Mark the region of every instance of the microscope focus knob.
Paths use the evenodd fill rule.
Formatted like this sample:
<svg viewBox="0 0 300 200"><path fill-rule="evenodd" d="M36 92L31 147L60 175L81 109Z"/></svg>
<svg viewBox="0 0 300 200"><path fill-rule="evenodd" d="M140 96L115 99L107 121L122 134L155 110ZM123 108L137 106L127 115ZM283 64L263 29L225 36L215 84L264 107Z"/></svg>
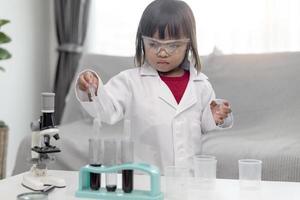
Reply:
<svg viewBox="0 0 300 200"><path fill-rule="evenodd" d="M56 140L60 139L59 134L56 134L52 136L56 139L54 140Z"/></svg>
<svg viewBox="0 0 300 200"><path fill-rule="evenodd" d="M38 121L33 121L32 123L31 121L30 127L32 131L39 131L40 129L40 122Z"/></svg>

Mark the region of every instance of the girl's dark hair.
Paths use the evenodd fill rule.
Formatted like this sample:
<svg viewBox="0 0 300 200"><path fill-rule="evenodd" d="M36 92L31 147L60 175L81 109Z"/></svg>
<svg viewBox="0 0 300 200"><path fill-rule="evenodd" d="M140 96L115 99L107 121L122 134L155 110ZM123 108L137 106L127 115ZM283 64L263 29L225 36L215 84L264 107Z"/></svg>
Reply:
<svg viewBox="0 0 300 200"><path fill-rule="evenodd" d="M187 50L185 60L188 56L190 50L192 54L193 61L198 72L200 72L201 68L200 59L198 54L196 34L196 30L195 19L193 13L191 9L185 2L178 0L155 0L147 6L147 7L144 11L139 24L136 37L136 45L135 64L140 67L145 61L144 44L143 46L142 36L152 37L156 31L158 31L160 40L165 38L165 31L167 30L171 38L175 39L179 39L182 32L185 37L190 38L190 43Z"/></svg>

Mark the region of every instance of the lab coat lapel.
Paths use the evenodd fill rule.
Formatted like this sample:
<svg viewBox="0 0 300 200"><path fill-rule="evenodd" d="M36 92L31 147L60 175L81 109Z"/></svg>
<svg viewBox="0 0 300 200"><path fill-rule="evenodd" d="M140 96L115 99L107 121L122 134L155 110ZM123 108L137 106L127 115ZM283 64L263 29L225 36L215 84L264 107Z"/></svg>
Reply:
<svg viewBox="0 0 300 200"><path fill-rule="evenodd" d="M197 99L194 80L190 80L180 102L178 106L177 114L178 114L191 107L195 104L196 104L197 100Z"/></svg>
<svg viewBox="0 0 300 200"><path fill-rule="evenodd" d="M177 102L172 93L168 87L160 78L156 70L151 67L146 61L143 66L141 68L141 75L144 76L153 76L153 78L154 82L150 83L156 88L154 88L158 93L158 97L164 101L166 103L175 109L177 109L177 114L178 114L191 107L197 102L197 97L195 85L197 81L202 81L208 78L202 73L197 74L197 72L193 65L190 65L190 79L186 89L182 98L178 106Z"/></svg>
<svg viewBox="0 0 300 200"><path fill-rule="evenodd" d="M190 79L186 89L182 98L178 106L177 115L191 107L195 104L197 103L197 91L195 87L196 82L202 81L208 78L202 73L200 71L199 75L194 67L195 66L190 65Z"/></svg>
<svg viewBox="0 0 300 200"><path fill-rule="evenodd" d="M156 70L151 67L146 61L142 66L141 69L141 76L152 76L153 78L151 82L151 84L157 92L158 98L162 99L161 100L169 105L175 109L177 109L177 103L172 93L168 87L160 78Z"/></svg>
<svg viewBox="0 0 300 200"><path fill-rule="evenodd" d="M168 87L159 77L158 75L158 81L160 85L160 87L158 87L158 92L159 98L163 100L165 102L171 106L175 109L177 109L178 105L175 98L172 93Z"/></svg>

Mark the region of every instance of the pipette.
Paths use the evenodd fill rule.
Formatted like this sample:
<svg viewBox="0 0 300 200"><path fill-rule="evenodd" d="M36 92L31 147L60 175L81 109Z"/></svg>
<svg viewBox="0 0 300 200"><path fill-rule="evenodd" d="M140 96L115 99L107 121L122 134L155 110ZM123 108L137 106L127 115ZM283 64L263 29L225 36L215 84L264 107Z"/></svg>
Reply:
<svg viewBox="0 0 300 200"><path fill-rule="evenodd" d="M91 84L89 84L88 89L90 98L91 98L96 114L96 116L93 121L93 130L92 137L89 141L89 150L90 164L88 165L95 167L100 167L101 165L100 155L101 153L101 148L100 131L102 125L99 111L100 107L100 102L95 95L95 87ZM98 190L101 186L101 173L90 173L90 186L92 190Z"/></svg>
<svg viewBox="0 0 300 200"><path fill-rule="evenodd" d="M93 129L94 136L100 135L98 134L97 134L102 126L101 121L99 110L100 110L99 105L100 107L100 102L96 96L95 95L95 87L91 84L90 83L88 88L89 92L90 96L91 94L91 99L93 103L95 111L96 111L96 116L93 121L93 127L94 131Z"/></svg>

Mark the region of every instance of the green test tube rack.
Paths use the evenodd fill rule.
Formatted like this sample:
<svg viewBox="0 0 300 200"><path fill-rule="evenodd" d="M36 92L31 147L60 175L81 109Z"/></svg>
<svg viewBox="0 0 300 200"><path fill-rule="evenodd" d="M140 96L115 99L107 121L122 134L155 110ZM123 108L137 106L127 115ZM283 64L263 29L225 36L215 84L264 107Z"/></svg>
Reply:
<svg viewBox="0 0 300 200"><path fill-rule="evenodd" d="M90 198L102 200L163 200L164 196L160 189L160 172L158 168L152 165L144 163L127 163L108 167L105 166L95 167L88 165L81 168L79 174L79 187L75 194L76 197ZM144 172L150 176L150 191L140 190L134 190L130 193L125 193L120 189L118 189L114 192L107 192L105 188L106 187L102 187L98 190L90 190L90 173L99 173L103 174L108 173L116 173L122 170L136 170Z"/></svg>

